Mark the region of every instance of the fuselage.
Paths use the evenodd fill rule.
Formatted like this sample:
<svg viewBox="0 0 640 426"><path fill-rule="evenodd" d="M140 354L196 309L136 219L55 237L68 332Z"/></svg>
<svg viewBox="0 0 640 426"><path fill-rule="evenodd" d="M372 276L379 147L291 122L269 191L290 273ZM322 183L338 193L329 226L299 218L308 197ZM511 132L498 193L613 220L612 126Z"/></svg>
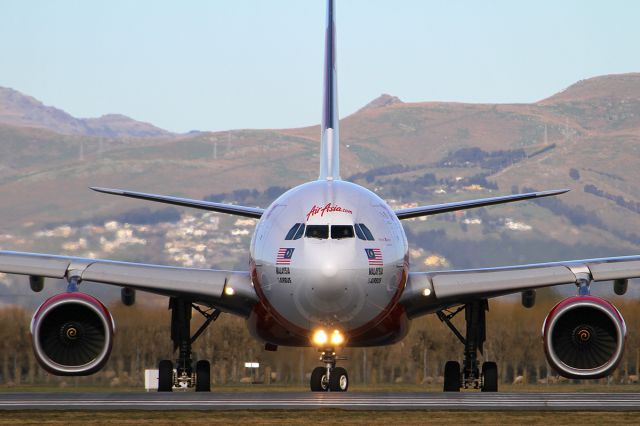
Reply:
<svg viewBox="0 0 640 426"><path fill-rule="evenodd" d="M309 346L311 332L317 328L337 329L344 333L350 346L366 346L392 343L404 337L408 329L408 321L403 309L397 303L406 283L408 271L408 248L407 239L399 220L386 202L372 192L358 185L340 180L319 180L301 185L286 192L271 204L258 223L251 244L251 271L255 288L260 300L250 316L249 325L253 334L265 342L291 346Z"/></svg>

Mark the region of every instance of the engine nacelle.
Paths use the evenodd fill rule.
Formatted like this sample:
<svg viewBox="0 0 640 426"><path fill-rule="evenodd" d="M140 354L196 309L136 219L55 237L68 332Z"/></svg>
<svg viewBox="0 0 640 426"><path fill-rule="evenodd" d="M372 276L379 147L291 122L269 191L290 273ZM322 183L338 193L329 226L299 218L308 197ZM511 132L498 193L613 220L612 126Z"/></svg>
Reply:
<svg viewBox="0 0 640 426"><path fill-rule="evenodd" d="M566 299L557 304L549 313L543 324L543 332L544 348L549 364L560 374L565 377L575 379L597 379L609 375L618 365L623 355L626 336L626 326L623 318L618 310L609 302L601 298L593 296L574 296Z"/></svg>
<svg viewBox="0 0 640 426"><path fill-rule="evenodd" d="M76 376L93 374L104 366L111 352L114 330L113 320L108 310L99 300L87 294L76 292L69 292L56 295L48 299L36 310L31 323L32 342L36 359L44 369L55 375Z"/></svg>

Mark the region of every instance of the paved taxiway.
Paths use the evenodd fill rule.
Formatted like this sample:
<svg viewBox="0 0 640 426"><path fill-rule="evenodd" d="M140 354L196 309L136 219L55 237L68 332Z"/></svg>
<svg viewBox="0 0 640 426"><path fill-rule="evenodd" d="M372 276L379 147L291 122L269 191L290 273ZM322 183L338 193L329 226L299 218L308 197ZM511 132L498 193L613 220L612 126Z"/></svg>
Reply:
<svg viewBox="0 0 640 426"><path fill-rule="evenodd" d="M247 393L199 393L187 392L153 393L0 393L0 410L149 410L193 410L304 409L330 408L356 410L509 410L640 411L640 394L624 393L505 393L485 394L477 392L454 394L432 393Z"/></svg>

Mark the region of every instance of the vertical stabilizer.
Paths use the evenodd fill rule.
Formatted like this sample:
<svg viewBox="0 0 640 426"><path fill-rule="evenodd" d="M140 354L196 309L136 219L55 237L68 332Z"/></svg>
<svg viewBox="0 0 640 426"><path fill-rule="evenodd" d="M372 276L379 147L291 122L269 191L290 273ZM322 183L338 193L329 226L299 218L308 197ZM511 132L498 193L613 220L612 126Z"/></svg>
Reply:
<svg viewBox="0 0 640 426"><path fill-rule="evenodd" d="M340 180L339 165L339 126L337 100L337 83L335 29L335 0L327 0L327 20L325 40L323 111L321 126L321 158L319 179L324 180Z"/></svg>

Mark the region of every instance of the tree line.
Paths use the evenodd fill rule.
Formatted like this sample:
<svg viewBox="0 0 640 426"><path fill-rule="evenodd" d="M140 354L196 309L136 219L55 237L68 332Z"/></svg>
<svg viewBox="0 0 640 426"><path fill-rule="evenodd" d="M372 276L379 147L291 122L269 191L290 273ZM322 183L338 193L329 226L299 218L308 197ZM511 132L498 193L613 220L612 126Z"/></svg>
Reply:
<svg viewBox="0 0 640 426"><path fill-rule="evenodd" d="M164 307L136 305L132 308L115 303L110 307L116 323L115 340L110 358L103 370L92 376L81 378L56 377L45 372L36 362L32 352L29 328L31 312L20 306L7 306L0 308L0 381L2 385L79 383L106 386L127 386L142 387L144 383L144 370L157 368L158 360L174 358L169 335L169 311ZM312 348L280 348L275 352L265 351L262 345L250 336L243 319L224 314L205 331L193 346L197 359L209 359L212 365L212 383L217 384L230 384L251 381L268 383L307 385L309 372L319 364L317 352ZM392 346L369 348L346 348L341 353L349 359L340 363L348 369L353 384L421 383L435 383L441 380L444 363L448 360L462 360L463 346L434 314L414 320L409 335L402 341ZM553 305L551 300L544 299L532 309L525 309L518 302L507 300L491 301L487 318L488 336L481 359L497 361L501 382L508 383L518 380L527 383L555 382L559 377L548 366L544 354L540 332L544 318ZM611 378L617 383L637 379L640 353L639 347L640 311L634 308L638 301L620 300L617 304L626 320L629 331L625 356L619 368ZM244 362L260 362L260 370L252 372L244 368ZM464 331L463 314L453 320ZM200 325L194 311L193 331Z"/></svg>

